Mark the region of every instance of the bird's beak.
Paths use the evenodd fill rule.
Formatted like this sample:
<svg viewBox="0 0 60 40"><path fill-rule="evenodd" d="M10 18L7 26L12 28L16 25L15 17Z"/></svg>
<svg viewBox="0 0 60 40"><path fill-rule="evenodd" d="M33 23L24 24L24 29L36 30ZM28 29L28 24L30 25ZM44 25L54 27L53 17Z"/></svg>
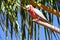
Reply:
<svg viewBox="0 0 60 40"><path fill-rule="evenodd" d="M28 10L28 8L25 9Z"/></svg>
<svg viewBox="0 0 60 40"><path fill-rule="evenodd" d="M29 10L29 8L26 8L26 10Z"/></svg>

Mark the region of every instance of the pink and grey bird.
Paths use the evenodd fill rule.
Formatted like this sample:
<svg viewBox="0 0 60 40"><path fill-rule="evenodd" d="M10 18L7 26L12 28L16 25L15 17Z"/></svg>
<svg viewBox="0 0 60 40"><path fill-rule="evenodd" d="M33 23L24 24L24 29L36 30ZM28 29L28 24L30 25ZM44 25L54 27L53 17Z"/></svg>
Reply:
<svg viewBox="0 0 60 40"><path fill-rule="evenodd" d="M43 12L40 12L36 7L35 9L32 5L28 5L27 4L26 9L32 17L32 18L37 19L44 22L49 22L47 20L42 13Z"/></svg>

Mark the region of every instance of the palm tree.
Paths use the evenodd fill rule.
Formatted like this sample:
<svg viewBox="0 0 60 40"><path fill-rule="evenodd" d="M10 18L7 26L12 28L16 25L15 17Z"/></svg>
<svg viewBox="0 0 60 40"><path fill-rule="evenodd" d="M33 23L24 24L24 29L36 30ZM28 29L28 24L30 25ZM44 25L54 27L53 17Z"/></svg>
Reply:
<svg viewBox="0 0 60 40"><path fill-rule="evenodd" d="M59 7L60 5L59 4L60 4L60 1L59 0L0 0L0 27L3 30L1 32L4 33L5 36L6 38L5 40L8 40L10 38L10 40L14 40L14 37L16 40L26 40L27 39L27 40L40 40L40 37L43 37L40 35L41 32L40 32L40 29L41 28L40 25L32 21L34 19L28 14L28 12L24 9L26 5L30 4L39 9L44 15L49 20L50 24L55 25L53 24L54 23L54 17L56 17L57 18L58 26L60 26L60 18L59 18L60 17L60 12L59 11L60 11L60 7ZM54 39L53 36L55 37L56 40L60 40L59 34L58 33L51 30L49 28L46 28L46 26L45 27L43 27L44 30L43 29L44 33L43 34L45 35L45 38L46 40L53 40ZM3 40L1 35L0 35L0 39ZM56 14L54 15L54 14ZM57 10L57 11L56 11ZM59 27L58 27L59 28ZM10 35L10 36L9 36Z"/></svg>

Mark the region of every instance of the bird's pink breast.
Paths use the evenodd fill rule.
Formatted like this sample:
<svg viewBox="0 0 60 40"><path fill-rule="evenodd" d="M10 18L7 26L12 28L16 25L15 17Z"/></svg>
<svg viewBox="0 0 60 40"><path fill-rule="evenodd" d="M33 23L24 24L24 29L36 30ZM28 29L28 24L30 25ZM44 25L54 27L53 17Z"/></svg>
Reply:
<svg viewBox="0 0 60 40"><path fill-rule="evenodd" d="M30 7L30 8L29 12L32 17L36 19L38 18L38 14L37 16L33 8L34 7Z"/></svg>

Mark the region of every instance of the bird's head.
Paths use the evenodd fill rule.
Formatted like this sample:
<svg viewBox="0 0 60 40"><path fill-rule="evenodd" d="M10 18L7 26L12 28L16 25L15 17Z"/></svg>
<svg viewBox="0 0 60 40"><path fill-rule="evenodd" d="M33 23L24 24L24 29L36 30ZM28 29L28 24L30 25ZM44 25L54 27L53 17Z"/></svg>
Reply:
<svg viewBox="0 0 60 40"><path fill-rule="evenodd" d="M27 5L26 8L26 10L30 10L34 7L31 5Z"/></svg>

